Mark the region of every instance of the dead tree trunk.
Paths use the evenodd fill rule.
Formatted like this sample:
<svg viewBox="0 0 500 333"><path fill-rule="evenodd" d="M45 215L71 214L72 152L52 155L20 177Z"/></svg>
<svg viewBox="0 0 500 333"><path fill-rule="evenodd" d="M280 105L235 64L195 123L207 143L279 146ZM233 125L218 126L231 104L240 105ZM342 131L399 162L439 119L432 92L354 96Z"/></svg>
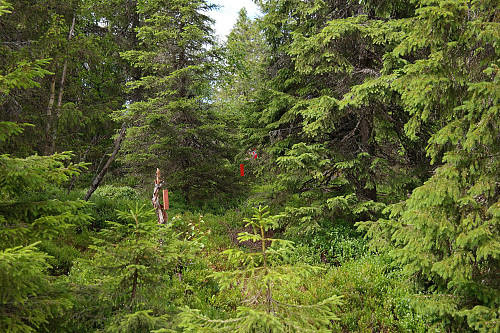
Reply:
<svg viewBox="0 0 500 333"><path fill-rule="evenodd" d="M161 224L165 224L168 220L168 216L163 206L160 202L159 196L160 190L164 183L161 179L161 176L160 171L157 167L156 174L155 184L154 188L152 200L152 204L155 210L158 219L158 223Z"/></svg>
<svg viewBox="0 0 500 333"><path fill-rule="evenodd" d="M114 149L107 162L104 166L100 172L93 181L90 188L84 198L85 201L88 201L93 192L97 189L111 164L114 160L120 148L121 143L125 136L126 132L126 125L127 124L123 123L119 134L114 143Z"/></svg>

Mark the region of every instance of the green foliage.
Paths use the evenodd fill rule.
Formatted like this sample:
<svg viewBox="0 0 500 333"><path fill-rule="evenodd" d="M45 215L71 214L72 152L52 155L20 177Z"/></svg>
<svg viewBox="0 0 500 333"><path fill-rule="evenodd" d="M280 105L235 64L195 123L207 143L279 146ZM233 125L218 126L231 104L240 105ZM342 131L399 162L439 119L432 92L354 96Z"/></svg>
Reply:
<svg viewBox="0 0 500 333"><path fill-rule="evenodd" d="M10 137L14 135L20 134L22 133L25 126L29 126L29 124L19 124L11 122L6 122L2 121L4 122L0 122L0 142L7 141Z"/></svg>
<svg viewBox="0 0 500 333"><path fill-rule="evenodd" d="M151 316L151 311L146 310L144 311L137 311L131 314L126 315L121 322L111 325L108 331L112 333L126 333L130 332L145 333L149 333L154 330L168 325L168 320L166 316L158 317ZM176 332L169 330L163 330L163 332Z"/></svg>
<svg viewBox="0 0 500 333"><path fill-rule="evenodd" d="M142 24L137 30L137 37L141 43L141 49L124 52L120 55L136 68L144 71L144 75L135 81L128 83L131 89L141 94L140 100L136 100L116 116L130 124L124 144L125 154L123 160L132 175L142 171L142 177L158 168L169 171L164 174L165 182L171 190L180 192L190 204L201 204L210 198L219 197L224 200L238 195L242 184L233 161L234 151L227 122L215 112L210 104L211 81L216 75L216 65L219 55L211 34L211 20L206 13L216 7L204 1L178 0L166 0L162 1L138 1L138 12L142 18Z"/></svg>
<svg viewBox="0 0 500 333"><path fill-rule="evenodd" d="M7 155L0 156L0 178L3 185L1 191L3 199L0 205L0 216L1 262L2 272L0 278L2 294L0 326L5 332L21 332L38 331L63 309L68 308L71 304L67 296L48 276L48 272L59 274L68 270L77 251L71 247L65 248L70 254L66 259L65 267L50 266L54 258L36 250L35 246L31 243L42 239L46 242L62 234L73 225L84 226L90 217L82 211L87 205L82 201L61 200L52 198L39 200L38 191L43 191L52 181L59 182L67 180L69 176L78 172L78 165L65 165L63 162L69 159L69 153L43 157L35 156L24 159L11 158ZM58 265L62 262L64 255L58 254Z"/></svg>
<svg viewBox="0 0 500 333"><path fill-rule="evenodd" d="M290 235L318 232L323 221L334 221L340 219L354 223L358 221L377 219L387 204L403 200L412 189L427 178L428 161L424 157L425 140L412 142L402 128L408 118L386 80L376 81L384 69L383 56L405 37L397 20L402 16L410 14L415 6L411 1L398 3L362 1L357 3L342 1L333 4L328 1L259 1L265 15L261 21L261 30L272 50L266 66L268 77L246 108L245 139L249 144L262 146L265 153L259 162L264 182L272 183L271 192L272 202L283 206L288 219L283 226ZM377 82L356 95L349 92L375 81ZM387 22L378 15L395 17ZM377 103L368 103L375 98Z"/></svg>
<svg viewBox="0 0 500 333"><path fill-rule="evenodd" d="M500 6L495 0L381 0L340 1L257 0L264 16L252 21L243 10L225 44L216 45L208 12L217 7L204 0L116 0L40 1L0 1L0 332L175 332L327 332L331 331L366 332L380 331L417 332L499 332L500 268L499 106ZM68 195L60 186L79 174L87 164L73 164L71 160L91 161L88 179L100 167L116 126L110 117L129 126L121 160L128 174L125 178L119 166L112 176L117 183L135 186L100 186L88 204L81 201L80 189ZM160 167L171 193L170 221L158 226L153 213L141 205L151 201L135 187L152 180L151 170ZM245 161L246 177L239 177L237 165L248 158L248 148L257 148L259 159ZM269 202L277 216L260 207L248 220L249 208ZM243 196L249 199L236 210L224 211L241 203Z"/></svg>
<svg viewBox="0 0 500 333"><path fill-rule="evenodd" d="M338 315L340 319L334 323L333 331L366 332L378 331L409 332L428 332L428 321L425 316L418 312L418 308L412 301L412 295L415 291L412 281L402 273L400 269L392 266L385 257L369 255L355 260L342 263L342 266L330 269L325 273L311 278L305 286L311 293L317 293L319 298L331 293L343 295L344 302L339 308Z"/></svg>
<svg viewBox="0 0 500 333"><path fill-rule="evenodd" d="M0 81L9 81L8 85L2 84L0 100L0 119L33 124L27 131L28 137L20 137L13 143L2 144L2 149L14 155L24 157L35 152L41 155L48 155L70 149L75 154L74 161L84 161L93 163L91 169L98 167L99 160L109 147L116 124L108 117L113 110L121 107L126 98L124 93L125 69L117 55L118 49L112 32L99 26L91 15L99 16L102 12L95 6L91 9L84 8L81 0L66 2L48 0L41 3L18 0L11 0L13 10L11 14L0 17L2 28L0 53L2 57L0 63ZM9 92L8 98L3 94Z"/></svg>
<svg viewBox="0 0 500 333"><path fill-rule="evenodd" d="M169 222L169 226L178 232L180 232L180 236L187 240L199 245L201 248L205 247L207 240L207 236L211 233L210 229L206 229L205 224L204 217L201 215L198 216L197 222L192 219L186 220L186 213L184 216L178 215L174 216Z"/></svg>
<svg viewBox="0 0 500 333"><path fill-rule="evenodd" d="M17 64L17 68L9 73L5 75L0 75L0 93L3 95L8 95L11 89L15 88L22 89L26 89L36 87L40 87L40 83L33 80L33 79L42 77L48 74L52 74L52 73L43 68L49 63L50 59L45 59L41 60L37 60L33 62L21 62ZM2 100L0 98L0 103Z"/></svg>
<svg viewBox="0 0 500 333"><path fill-rule="evenodd" d="M495 331L499 329L497 309L500 303L500 292L495 282L500 275L498 250L500 242L496 212L499 198L496 173L498 149L497 134L498 130L497 117L500 92L498 88L498 41L500 36L491 30L492 26L499 27L498 17L493 14L499 10L497 2L461 1L422 1L414 16L401 22L406 35L386 58L386 69L396 59L401 59L399 69L394 68L386 73L385 80L391 84L385 86L401 95L401 103L410 117L404 128L409 137L419 137L424 130L432 129L426 153L437 165L430 179L413 191L410 198L403 203L389 207L390 218L359 225L367 230L373 245L389 251L396 262L400 263L408 274L414 275L425 287L425 294L417 299L422 311L431 318L436 329ZM361 88L355 95L364 94L366 90ZM478 34L485 38L477 39Z"/></svg>
<svg viewBox="0 0 500 333"><path fill-rule="evenodd" d="M292 242L283 240L270 238L265 235L275 224L276 216L270 217L266 207L259 207L251 219L244 219L248 227L252 227L253 233L246 232L240 233L238 238L240 242L249 241L260 243L261 251L254 253L246 253L240 250L229 249L224 252L233 266L232 270L212 273L212 277L219 283L222 293L226 290L236 289L245 295L244 305L237 308L235 318L216 320L210 319L196 310L185 308L180 315L181 321L180 325L187 332L201 331L212 332L221 331L244 332L262 331L279 332L289 331L298 332L326 332L331 325L331 321L337 319L332 309L341 303L339 296L333 296L317 301L313 304L304 304L301 299L289 299L283 291L283 286L298 286L307 278L318 272L320 268L312 266L294 266L281 264L293 249ZM267 247L270 242L272 247Z"/></svg>
<svg viewBox="0 0 500 333"><path fill-rule="evenodd" d="M12 9L12 8L11 4L4 0L1 0L0 3L0 16L6 14L11 13L10 9Z"/></svg>
<svg viewBox="0 0 500 333"><path fill-rule="evenodd" d="M140 291L155 286L155 281L165 274L168 279L179 262L183 252L187 250L181 241L177 240L173 233L169 230L168 226L158 225L155 221L152 210L137 206L126 211L118 211L118 219L123 223L108 221L109 227L101 230L95 241L95 245L90 248L97 252L93 259L82 263L94 281L103 284L107 293L104 297L108 299L114 304L120 304L131 309L140 308L143 302L147 302L146 295Z"/></svg>
<svg viewBox="0 0 500 333"><path fill-rule="evenodd" d="M146 204L150 201L145 199L135 190L130 187L126 186L102 185L95 192L91 197L89 201L93 205L87 208L87 212L93 217L91 228L98 231L103 228L107 228L107 221L116 221L118 218L118 211L128 210L129 206L134 205L139 202ZM80 195L83 196L84 192Z"/></svg>
<svg viewBox="0 0 500 333"><path fill-rule="evenodd" d="M47 254L51 256L48 261L50 268L49 273L54 276L57 276L69 273L72 267L75 260L81 257L81 252L72 244L68 245L68 244L61 243L60 239L56 240L49 240L45 241L40 244L40 250ZM69 236L65 236L65 238Z"/></svg>
<svg viewBox="0 0 500 333"><path fill-rule="evenodd" d="M59 291L47 275L47 270L50 266L47 262L50 257L36 249L37 242L31 245L8 248L0 251L0 330L4 332L36 332L42 329L49 319L62 310L71 306L69 300L66 295Z"/></svg>
<svg viewBox="0 0 500 333"><path fill-rule="evenodd" d="M214 99L215 105L219 112L224 114L232 121L235 128L241 127L241 120L245 121L244 112L245 104L252 100L255 91L261 87L264 82L263 78L265 69L263 65L268 52L266 45L258 25L258 21L249 19L245 7L239 12L237 21L228 36L223 50L225 62L222 74L218 79L217 85L218 89L215 93Z"/></svg>
<svg viewBox="0 0 500 333"><path fill-rule="evenodd" d="M121 199L136 200L138 199L138 195L137 191L132 188L128 186L121 186L119 187L111 185L104 185L99 187L95 192L95 195L105 196L106 197L116 199Z"/></svg>
<svg viewBox="0 0 500 333"><path fill-rule="evenodd" d="M347 223L342 223L338 220L335 225L328 227L324 227L313 233L308 234L296 239L296 243L300 244L304 251L309 252L309 256L314 254L314 258L309 258L314 261L338 265L357 258L363 257L368 251L366 247L366 242L358 232L351 226ZM291 262L301 262L301 257L300 253L293 253Z"/></svg>
<svg viewBox="0 0 500 333"><path fill-rule="evenodd" d="M47 273L50 266L48 261L53 258L35 248L39 240L56 237L73 224L82 225L90 218L81 211L87 205L81 201L60 200L54 199L38 200L37 195L53 183L58 184L68 180L70 176L77 175L84 165L67 163L72 155L68 152L49 156L32 156L25 158L14 158L6 154L0 155L0 194L2 198L0 205L0 330L7 332L33 332L43 330L49 320L71 305L65 290L50 278ZM8 94L11 87L25 88L39 85L33 79L49 73L39 67L47 62L41 61L32 66L26 63L20 63L19 68L10 75L2 76L0 82L0 92ZM0 122L0 140L5 141L14 134L21 134L23 125L7 122Z"/></svg>
<svg viewBox="0 0 500 333"><path fill-rule="evenodd" d="M62 153L51 156L31 156L25 159L13 158L7 155L0 155L0 181L1 187L0 192L4 199L0 206L0 219L2 223L0 229L0 238L7 244L27 244L37 239L50 238L60 233L72 224L82 225L90 218L81 210L87 205L82 201L63 201L56 199L45 200L41 202L31 199L29 193L42 190L52 182L59 183L67 180L71 176L77 174L82 165L64 164L71 157L71 153Z"/></svg>
<svg viewBox="0 0 500 333"><path fill-rule="evenodd" d="M95 301L107 315L107 319L99 314L98 319L86 326L86 331L93 327L104 327L108 332L142 331L161 327L165 327L166 319L162 316L174 311L175 307L183 303L187 286L180 281L183 266L193 259L196 247L193 243L179 238L170 225L158 225L153 211L137 204L126 211L118 211L118 222L108 221L108 227L100 231L90 247L96 253L91 259L80 259L71 272L69 280L81 287L77 294L79 298ZM88 308L77 308L69 314L76 318L91 316L98 309L93 305ZM98 285L98 293L93 293L91 289Z"/></svg>

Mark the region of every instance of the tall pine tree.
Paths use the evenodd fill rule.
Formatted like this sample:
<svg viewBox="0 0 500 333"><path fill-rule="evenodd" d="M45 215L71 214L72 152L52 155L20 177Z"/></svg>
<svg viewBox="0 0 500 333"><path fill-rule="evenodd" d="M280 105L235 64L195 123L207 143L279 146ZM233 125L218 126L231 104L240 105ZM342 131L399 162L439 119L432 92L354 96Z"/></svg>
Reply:
<svg viewBox="0 0 500 333"><path fill-rule="evenodd" d="M390 207L391 218L361 225L368 229L374 247L389 249L395 260L422 283L426 294L415 298L422 309L433 320L436 327L462 331L474 329L483 332L497 332L500 328L500 287L500 229L499 216L500 194L498 169L500 77L498 58L500 54L500 7L497 1L454 1L426 0L419 1L415 15L398 22L386 22L383 26L398 25L402 34L395 48L384 56L384 71L381 77L369 81L354 89L346 102L367 106L388 94L398 95L400 104L409 116L404 128L408 136L417 139L430 130L431 135L426 150L435 167L429 180L412 192L410 198Z"/></svg>
<svg viewBox="0 0 500 333"><path fill-rule="evenodd" d="M130 84L131 89L143 89L145 97L140 101L130 104L123 112L121 118L129 123L128 137L124 145L126 153L125 161L131 173L149 178L158 167L164 170L164 177L170 189L181 191L186 199L192 202L203 199L212 198L222 194L235 193L238 189L237 170L233 164L234 149L228 144L226 124L211 107L211 83L215 74L214 68L218 61L218 53L215 47L211 27L212 21L208 16L208 12L216 7L203 0L138 0L138 10L142 20L137 32L142 49L122 53L122 56L144 72L144 76Z"/></svg>
<svg viewBox="0 0 500 333"><path fill-rule="evenodd" d="M291 218L287 229L302 232L324 226L330 226L340 219L352 222L378 217L385 204L406 198L407 192L426 178L413 170L426 165L422 158L423 142L410 142L402 129L407 119L402 108L390 97L369 108L340 102L350 89L370 78L379 76L383 68L382 56L394 46L394 39L398 38L398 29L381 28L381 21L365 2L355 3L348 1L272 1L260 1L263 12L262 28L271 52L267 67L268 81L248 106L247 127L248 141L267 146L268 158L264 159L274 174L274 200L278 199L287 206L287 213ZM391 14L397 20L407 12L395 11ZM405 11L411 12L412 5L408 3Z"/></svg>

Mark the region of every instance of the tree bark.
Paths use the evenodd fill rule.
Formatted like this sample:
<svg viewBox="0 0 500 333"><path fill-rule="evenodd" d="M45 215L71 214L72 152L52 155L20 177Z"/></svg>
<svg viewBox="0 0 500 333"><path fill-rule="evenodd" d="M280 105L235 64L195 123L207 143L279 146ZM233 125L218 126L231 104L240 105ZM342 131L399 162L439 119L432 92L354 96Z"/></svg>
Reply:
<svg viewBox="0 0 500 333"><path fill-rule="evenodd" d="M131 297L130 307L130 311L132 311L134 302L135 299L137 294L138 280L138 272L137 267L134 271L132 284Z"/></svg>
<svg viewBox="0 0 500 333"><path fill-rule="evenodd" d="M87 201L100 184L106 173L108 169L114 160L120 148L121 143L126 133L126 125L127 124L123 123L119 134L114 143L114 149L112 153L107 162L92 183L87 193L84 198L85 201Z"/></svg>
<svg viewBox="0 0 500 333"><path fill-rule="evenodd" d="M48 119L47 117L46 135L47 139L45 153L47 155L52 155L55 151L55 144L57 136L57 125L53 123L59 118L62 104L62 100L64 91L64 87L66 79L68 63L67 57L64 62L63 69L61 76L61 80L60 84L58 97L58 101L55 114L53 116L52 111L55 100L55 92L56 74L54 74L51 84L51 91L47 113ZM76 22L76 16L73 16L72 24L68 36L68 41L70 41L73 36Z"/></svg>
<svg viewBox="0 0 500 333"><path fill-rule="evenodd" d="M57 74L56 75L57 70L55 70L51 81L50 90L50 94L49 101L46 116L47 114L45 137L44 155L50 155L50 147L52 147L51 140L52 129L54 117L52 113L53 108L55 99L55 92L56 88Z"/></svg>
<svg viewBox="0 0 500 333"><path fill-rule="evenodd" d="M158 224L165 224L168 220L168 216L163 207L160 203L159 195L161 187L165 184L164 183L160 178L161 178L160 170L157 168L156 172L156 176L154 190L153 192L152 203L156 213L158 221Z"/></svg>
<svg viewBox="0 0 500 333"><path fill-rule="evenodd" d="M52 115L52 111L55 99L55 95L56 77L56 73L53 74L55 75L53 75L50 88L51 88L50 94L48 107L47 110L47 116L51 116ZM48 125L48 129L50 130L50 125Z"/></svg>

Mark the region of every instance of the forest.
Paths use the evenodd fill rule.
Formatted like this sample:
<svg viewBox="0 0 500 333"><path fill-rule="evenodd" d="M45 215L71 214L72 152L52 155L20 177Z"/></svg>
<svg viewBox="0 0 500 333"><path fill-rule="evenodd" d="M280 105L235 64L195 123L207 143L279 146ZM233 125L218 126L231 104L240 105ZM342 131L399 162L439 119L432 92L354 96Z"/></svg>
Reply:
<svg viewBox="0 0 500 333"><path fill-rule="evenodd" d="M110 332L114 333L171 332L500 332L500 2L496 0L254 0L262 14L252 19L243 8L227 39L216 36L211 12L221 9L207 0L0 0L0 332Z"/></svg>

